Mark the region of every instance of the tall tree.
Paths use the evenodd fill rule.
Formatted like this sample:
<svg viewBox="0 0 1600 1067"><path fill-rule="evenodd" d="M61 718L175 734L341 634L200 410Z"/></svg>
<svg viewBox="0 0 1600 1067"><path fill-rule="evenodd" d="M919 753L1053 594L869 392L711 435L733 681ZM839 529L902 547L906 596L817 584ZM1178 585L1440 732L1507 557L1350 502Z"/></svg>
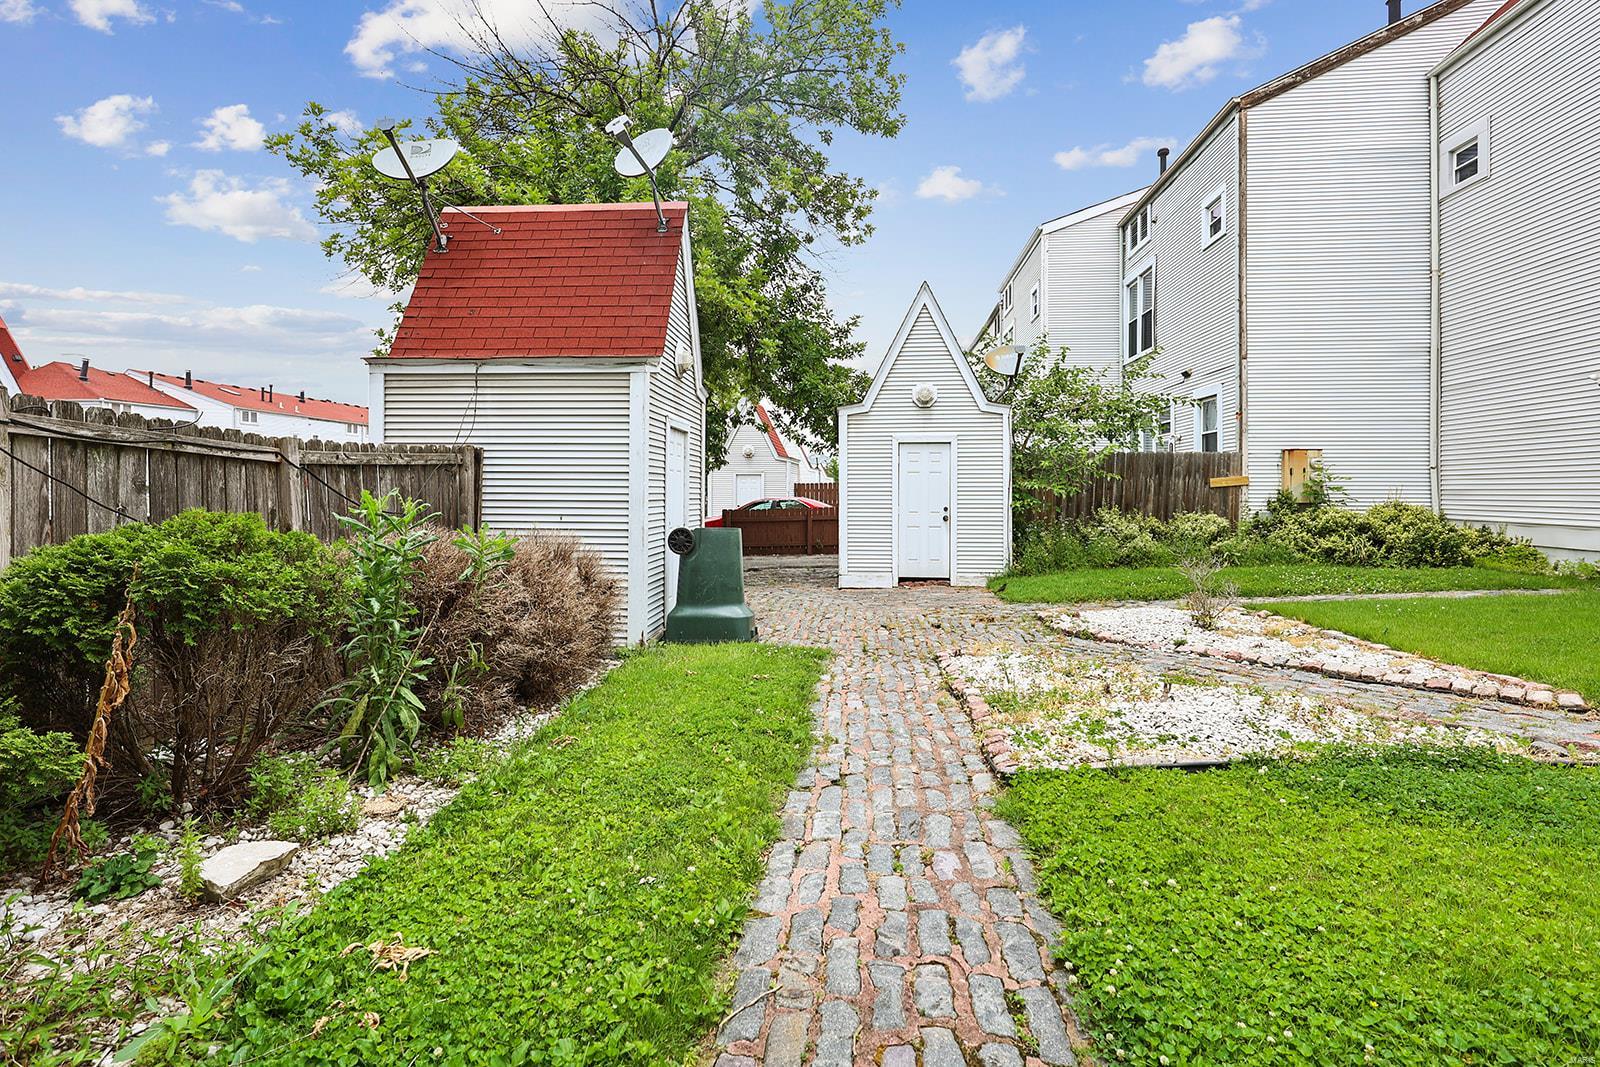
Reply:
<svg viewBox="0 0 1600 1067"><path fill-rule="evenodd" d="M638 201L650 196L646 180L618 178L610 164L616 149L601 129L614 115L630 114L639 130L666 125L678 143L657 174L664 195L689 201L703 354L712 409L708 418L712 456L720 459L729 430L765 395L786 415L785 429L811 444L833 445L835 407L858 397L864 377L847 365L864 347L852 338L857 321L831 312L817 258L818 245L855 245L867 239L875 192L864 180L833 167L827 151L840 131L893 138L902 127L901 76L892 67L901 49L884 24L892 0L767 0L753 14L742 0L687 0L665 8L656 0L568 3L559 15L542 0L531 24L497 24L480 0L462 0L461 49L448 56L461 77L433 95L436 114L423 123L427 133L460 141L465 155L430 181L433 194L445 205ZM366 161L385 142L377 129L347 138L323 106L313 101L296 131L270 138L268 146L317 183L317 209L332 228L322 246L377 286L398 292L415 278L430 232L410 188L378 178Z"/></svg>

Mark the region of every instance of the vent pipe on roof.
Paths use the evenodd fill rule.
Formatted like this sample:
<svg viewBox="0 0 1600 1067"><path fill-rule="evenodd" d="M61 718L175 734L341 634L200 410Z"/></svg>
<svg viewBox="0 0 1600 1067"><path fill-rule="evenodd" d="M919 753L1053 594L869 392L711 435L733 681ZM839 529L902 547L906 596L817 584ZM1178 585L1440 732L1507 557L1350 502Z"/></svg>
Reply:
<svg viewBox="0 0 1600 1067"><path fill-rule="evenodd" d="M193 390L193 382L192 371L186 370L184 378L184 385L186 389Z"/></svg>
<svg viewBox="0 0 1600 1067"><path fill-rule="evenodd" d="M1166 147L1160 147L1157 152L1159 164L1159 174L1164 174L1168 167L1170 148Z"/></svg>
<svg viewBox="0 0 1600 1067"><path fill-rule="evenodd" d="M155 376L153 371L147 372L148 376L148 383L149 387L153 388L154 384L154 378Z"/></svg>
<svg viewBox="0 0 1600 1067"><path fill-rule="evenodd" d="M90 363L88 358L84 358L81 363L79 371L79 380L86 382L89 380L89 371Z"/></svg>
<svg viewBox="0 0 1600 1067"><path fill-rule="evenodd" d="M300 403L306 403L306 394L305 390L301 390L298 395L298 399Z"/></svg>
<svg viewBox="0 0 1600 1067"><path fill-rule="evenodd" d="M1392 25L1402 19L1402 0L1387 0L1388 24Z"/></svg>

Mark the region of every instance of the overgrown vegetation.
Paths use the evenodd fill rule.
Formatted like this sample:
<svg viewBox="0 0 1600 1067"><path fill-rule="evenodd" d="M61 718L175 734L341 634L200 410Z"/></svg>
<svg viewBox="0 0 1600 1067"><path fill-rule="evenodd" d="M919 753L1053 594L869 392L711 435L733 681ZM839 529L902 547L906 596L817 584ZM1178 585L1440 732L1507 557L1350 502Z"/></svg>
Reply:
<svg viewBox="0 0 1600 1067"><path fill-rule="evenodd" d="M342 775L319 764L310 753L294 753L283 756L260 757L250 770L251 791L246 810L249 817L264 822L274 837L299 841L310 841L354 830L359 820L360 801L351 791L348 780Z"/></svg>
<svg viewBox="0 0 1600 1067"><path fill-rule="evenodd" d="M1281 614L1445 662L1485 671L1512 675L1578 691L1593 704L1600 704L1600 589L1587 588L1554 594L1521 596L1507 595L1462 598L1283 603L1261 605Z"/></svg>
<svg viewBox="0 0 1600 1067"><path fill-rule="evenodd" d="M998 805L1037 856L1041 890L1064 924L1061 954L1075 968L1074 1000L1102 1062L1246 1065L1260 1063L1578 1063L1600 1054L1600 887L1591 875L1600 859L1600 769L1551 767L1474 748L1424 750L1403 746L1372 751L1330 750L1303 760L1253 763L1197 774L1168 771L1022 773Z"/></svg>
<svg viewBox="0 0 1600 1067"><path fill-rule="evenodd" d="M0 704L0 869L9 864L31 864L42 861L60 812L47 806L63 797L77 780L82 766L82 753L70 735L63 732L38 733L21 724L8 702Z"/></svg>
<svg viewBox="0 0 1600 1067"><path fill-rule="evenodd" d="M272 737L299 725L338 672L333 646L343 590L333 554L308 534L271 532L258 515L188 511L156 525L133 524L31 551L0 574L0 688L15 701L23 723L36 730L65 730L80 738L89 730L118 613L130 597L135 607L137 632L135 688L112 722L105 785L130 791L136 781L160 785L145 795L153 807L222 802L237 790L257 749Z"/></svg>
<svg viewBox="0 0 1600 1067"><path fill-rule="evenodd" d="M128 850L98 859L85 866L73 890L73 896L89 904L97 904L110 899L125 899L161 885L161 879L151 871L160 856L162 848L160 839L138 836L132 841Z"/></svg>
<svg viewBox="0 0 1600 1067"><path fill-rule="evenodd" d="M777 834L776 802L798 771L810 744L809 706L824 656L804 649L726 645L653 648L630 658L498 766L490 767L405 847L329 894L317 909L274 935L269 955L248 973L222 1032L203 1036L226 1042L226 1055L256 1062L387 1062L440 1046L458 1063L680 1063L726 1005L716 983L716 964L740 931L763 851ZM374 967L373 951L344 952L346 947L396 943L431 951L410 964L408 976Z"/></svg>

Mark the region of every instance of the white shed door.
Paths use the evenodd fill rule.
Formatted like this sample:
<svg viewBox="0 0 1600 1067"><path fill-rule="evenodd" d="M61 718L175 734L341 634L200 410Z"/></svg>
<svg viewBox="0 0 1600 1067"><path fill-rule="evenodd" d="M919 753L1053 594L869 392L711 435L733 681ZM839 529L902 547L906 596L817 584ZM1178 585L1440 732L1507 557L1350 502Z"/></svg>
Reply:
<svg viewBox="0 0 1600 1067"><path fill-rule="evenodd" d="M753 474L736 474L735 479L735 507L764 498L766 494L764 475L759 473Z"/></svg>
<svg viewBox="0 0 1600 1067"><path fill-rule="evenodd" d="M947 443L900 443L898 450L897 542L898 546L897 573L899 578L950 578L951 446Z"/></svg>
<svg viewBox="0 0 1600 1067"><path fill-rule="evenodd" d="M689 434L685 431L669 427L666 478L666 526L668 532L685 525L687 513ZM678 586L679 556L668 549L666 556L666 609L669 613L675 607Z"/></svg>

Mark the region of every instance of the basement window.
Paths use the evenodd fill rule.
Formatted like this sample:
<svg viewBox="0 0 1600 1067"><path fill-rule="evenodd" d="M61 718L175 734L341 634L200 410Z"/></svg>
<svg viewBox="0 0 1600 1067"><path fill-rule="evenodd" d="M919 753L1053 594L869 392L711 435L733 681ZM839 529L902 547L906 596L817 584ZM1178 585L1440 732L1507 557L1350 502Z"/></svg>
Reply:
<svg viewBox="0 0 1600 1067"><path fill-rule="evenodd" d="M1442 143L1440 163L1440 195L1447 195L1488 176L1490 168L1489 120L1483 119L1461 129Z"/></svg>

